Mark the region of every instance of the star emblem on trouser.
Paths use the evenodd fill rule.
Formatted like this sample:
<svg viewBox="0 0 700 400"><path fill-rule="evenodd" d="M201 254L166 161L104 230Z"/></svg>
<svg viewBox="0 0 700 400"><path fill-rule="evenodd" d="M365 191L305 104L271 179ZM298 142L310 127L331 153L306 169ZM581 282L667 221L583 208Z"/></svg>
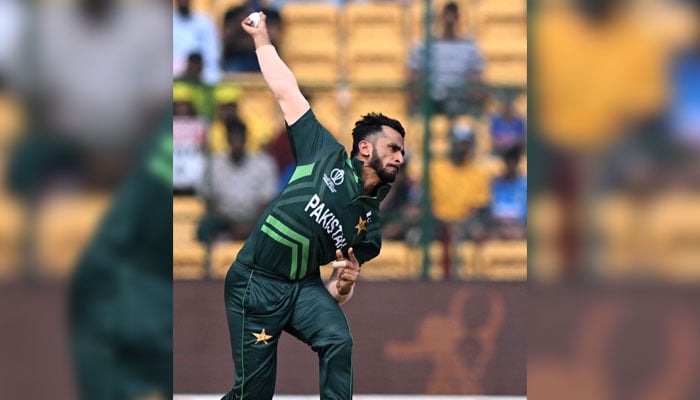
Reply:
<svg viewBox="0 0 700 400"><path fill-rule="evenodd" d="M358 224L355 227L356 230L357 228L357 235L359 235L364 229L366 232L366 226L367 220L364 220L360 215Z"/></svg>
<svg viewBox="0 0 700 400"><path fill-rule="evenodd" d="M268 344L268 340L272 339L273 336L267 335L265 329L263 328L260 333L251 333L256 337L256 341L255 344L262 342L265 344Z"/></svg>

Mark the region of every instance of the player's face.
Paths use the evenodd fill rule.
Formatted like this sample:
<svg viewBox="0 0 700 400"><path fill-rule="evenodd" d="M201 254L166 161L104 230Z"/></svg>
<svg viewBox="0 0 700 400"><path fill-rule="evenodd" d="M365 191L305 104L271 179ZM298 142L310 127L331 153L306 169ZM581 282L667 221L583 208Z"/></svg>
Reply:
<svg viewBox="0 0 700 400"><path fill-rule="evenodd" d="M395 129L385 126L382 127L383 134L379 135L373 144L372 154L370 160L370 164L384 182L390 183L394 182L404 160L404 139Z"/></svg>

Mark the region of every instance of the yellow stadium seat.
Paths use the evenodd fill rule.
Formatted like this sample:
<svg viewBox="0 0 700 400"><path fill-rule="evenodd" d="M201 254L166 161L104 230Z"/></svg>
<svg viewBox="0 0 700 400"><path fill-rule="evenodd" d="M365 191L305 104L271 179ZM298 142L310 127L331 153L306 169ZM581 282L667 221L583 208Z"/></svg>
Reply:
<svg viewBox="0 0 700 400"><path fill-rule="evenodd" d="M105 194L74 194L63 196L56 196L48 200L37 213L36 220L36 255L42 274L48 277L65 278L72 272L84 248L88 244L97 225L109 204L110 197Z"/></svg>
<svg viewBox="0 0 700 400"><path fill-rule="evenodd" d="M317 48L310 47L296 51L285 50L284 55L285 61L289 67L294 73L298 81L302 85L325 84L332 84L339 80L340 75L339 70L337 49L326 48L321 46Z"/></svg>
<svg viewBox="0 0 700 400"><path fill-rule="evenodd" d="M477 266L476 251L477 247L472 241L465 241L455 245L453 249L450 251L453 262L450 279L471 279L479 277ZM429 248L431 264L429 271L430 278L437 281L446 279L443 262L444 253L443 244L435 241ZM420 252L417 259L420 260Z"/></svg>
<svg viewBox="0 0 700 400"><path fill-rule="evenodd" d="M480 251L481 267L477 269L479 275L485 278L495 280L510 280L523 281L527 279L527 241L487 241L481 245Z"/></svg>
<svg viewBox="0 0 700 400"><path fill-rule="evenodd" d="M173 279L201 279L206 276L205 263L206 250L203 246L196 242L193 242L186 245L173 246Z"/></svg>
<svg viewBox="0 0 700 400"><path fill-rule="evenodd" d="M407 78L406 63L408 46L404 20L406 11L403 6L397 3L352 3L347 5L344 13L346 30L347 44L346 52L348 75L351 82L355 83L402 84Z"/></svg>
<svg viewBox="0 0 700 400"><path fill-rule="evenodd" d="M213 245L211 259L211 276L214 278L225 278L227 272L230 266L245 243L241 241L236 241L234 242L218 242Z"/></svg>
<svg viewBox="0 0 700 400"><path fill-rule="evenodd" d="M527 38L524 34L523 36L506 38L496 37L492 39L487 37L480 41L480 46L485 58L490 61L494 59L501 60L505 59L526 60L527 58Z"/></svg>
<svg viewBox="0 0 700 400"><path fill-rule="evenodd" d="M378 84L383 85L388 84L401 85L407 80L407 68L406 64L407 52L403 39L389 36L379 39L368 37L359 37L348 42L348 47L346 52L348 76L350 82L362 84Z"/></svg>
<svg viewBox="0 0 700 400"><path fill-rule="evenodd" d="M648 259L644 260L655 267L654 276L660 277L665 281L681 282L686 283L690 282L697 283L700 279L700 269L697 264L700 257L700 212L697 207L700 196L694 192L678 192L668 193L659 196L647 207L639 207L641 216L637 219L637 223L645 224L643 228L639 228L640 225L631 224L630 228L644 231L629 235L638 238L637 244L647 248ZM645 254L642 250L637 253Z"/></svg>
<svg viewBox="0 0 700 400"><path fill-rule="evenodd" d="M486 64L485 79L487 83L497 85L513 85L524 86L527 81L527 32L526 5L524 0L509 0L507 1L483 1L479 7L479 19L478 32L479 42L487 62Z"/></svg>
<svg viewBox="0 0 700 400"><path fill-rule="evenodd" d="M456 272L457 276L462 279L471 279L478 276L476 254L477 245L474 242L468 241L460 243L457 249L460 265Z"/></svg>
<svg viewBox="0 0 700 400"><path fill-rule="evenodd" d="M188 222L197 221L204 215L206 208L204 200L199 197L193 196L177 196L173 198L173 222Z"/></svg>
<svg viewBox="0 0 700 400"><path fill-rule="evenodd" d="M351 96L349 114L351 121L354 122L362 116L370 112L380 112L390 117L403 122L408 120L407 111L407 100L404 92L400 89L356 89L351 92Z"/></svg>
<svg viewBox="0 0 700 400"><path fill-rule="evenodd" d="M198 225L198 221L194 220L186 221L177 221L173 220L173 246L192 243L196 241L196 233Z"/></svg>
<svg viewBox="0 0 700 400"><path fill-rule="evenodd" d="M478 18L480 23L503 22L513 21L520 22L525 21L527 17L527 7L526 0L481 0L478 6Z"/></svg>
<svg viewBox="0 0 700 400"><path fill-rule="evenodd" d="M405 10L404 6L398 3L390 3L350 3L346 5L344 13L348 37L367 37L382 38L388 36L403 36Z"/></svg>
<svg viewBox="0 0 700 400"><path fill-rule="evenodd" d="M429 248L429 253L430 265L428 273L430 279L436 281L444 280L446 278L442 259L443 257L443 245L438 242L433 242ZM419 262L422 261L422 255L418 247L415 258L417 263L421 263Z"/></svg>
<svg viewBox="0 0 700 400"><path fill-rule="evenodd" d="M339 97L340 93L334 88L303 88L302 90L307 94L310 99L311 105L320 123L342 143L352 143L347 141L351 136L349 131L343 121L344 115L340 106Z"/></svg>
<svg viewBox="0 0 700 400"><path fill-rule="evenodd" d="M525 86L527 83L527 60L506 60L502 61L498 60L489 60L484 73L484 80L488 83L494 85L508 85Z"/></svg>
<svg viewBox="0 0 700 400"><path fill-rule="evenodd" d="M363 265L362 279L371 280L397 280L416 279L420 277L420 264L415 262L416 260L410 247L402 241L390 241L383 243L380 255L376 258Z"/></svg>
<svg viewBox="0 0 700 400"><path fill-rule="evenodd" d="M289 3L282 8L281 12L285 27L282 47L283 57L301 84L333 83L339 79L338 16L338 10L333 4L298 3ZM314 45L309 45L312 41Z"/></svg>

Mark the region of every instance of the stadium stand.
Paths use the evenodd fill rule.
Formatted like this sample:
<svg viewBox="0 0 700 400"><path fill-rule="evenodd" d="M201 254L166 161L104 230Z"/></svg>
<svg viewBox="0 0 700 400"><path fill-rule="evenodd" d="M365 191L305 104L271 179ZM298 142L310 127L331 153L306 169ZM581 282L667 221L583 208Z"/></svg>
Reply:
<svg viewBox="0 0 700 400"><path fill-rule="evenodd" d="M346 49L348 77L352 83L365 84L370 83L383 85L388 84L402 84L406 78L406 68L405 61L408 47L405 39L406 35L404 29L404 7L397 3L350 3L345 8L343 15L345 19L345 35L347 42Z"/></svg>
<svg viewBox="0 0 700 400"><path fill-rule="evenodd" d="M302 85L317 84L333 84L340 78L339 65L340 54L338 29L339 17L338 9L333 4L319 3L289 3L281 11L284 24L282 55ZM313 46L308 46L309 40L313 40Z"/></svg>
<svg viewBox="0 0 700 400"><path fill-rule="evenodd" d="M199 242L193 242L173 247L173 279L201 279L206 277L205 261L206 259L206 250Z"/></svg>
<svg viewBox="0 0 700 400"><path fill-rule="evenodd" d="M83 249L90 239L99 221L109 205L110 195L103 193L71 193L64 196L55 196L41 208L35 218L36 240L35 254L41 275L50 278L67 278L73 270Z"/></svg>
<svg viewBox="0 0 700 400"><path fill-rule="evenodd" d="M478 8L477 27L478 39L487 61L487 68L485 72L485 80L491 84L514 85L524 85L527 80L527 12L525 2L517 0L497 1L481 1Z"/></svg>
<svg viewBox="0 0 700 400"><path fill-rule="evenodd" d="M235 257L242 247L244 242L223 242L217 243L212 247L211 266L211 277L216 278L223 279L227 273L228 269Z"/></svg>
<svg viewBox="0 0 700 400"><path fill-rule="evenodd" d="M524 241L486 241L477 252L477 257L480 257L480 265L477 269L477 276L483 277L493 280L527 280L527 243Z"/></svg>

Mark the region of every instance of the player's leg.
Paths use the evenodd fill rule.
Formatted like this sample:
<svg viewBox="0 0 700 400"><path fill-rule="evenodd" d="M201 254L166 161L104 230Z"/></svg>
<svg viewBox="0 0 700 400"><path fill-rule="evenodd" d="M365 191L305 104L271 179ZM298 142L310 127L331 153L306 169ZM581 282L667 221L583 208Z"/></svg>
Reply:
<svg viewBox="0 0 700 400"><path fill-rule="evenodd" d="M235 264L227 274L225 288L225 302L235 369L235 383L233 389L223 398L227 400L263 400L272 399L275 386L278 340L290 312L293 298L290 283L276 281L256 274L253 270L240 268Z"/></svg>
<svg viewBox="0 0 700 400"><path fill-rule="evenodd" d="M307 280L302 286L299 293L292 317L284 329L310 346L319 356L320 382L321 400L351 400L353 391L352 360L352 352L353 342L348 323L345 315L336 301L330 295L319 277Z"/></svg>

